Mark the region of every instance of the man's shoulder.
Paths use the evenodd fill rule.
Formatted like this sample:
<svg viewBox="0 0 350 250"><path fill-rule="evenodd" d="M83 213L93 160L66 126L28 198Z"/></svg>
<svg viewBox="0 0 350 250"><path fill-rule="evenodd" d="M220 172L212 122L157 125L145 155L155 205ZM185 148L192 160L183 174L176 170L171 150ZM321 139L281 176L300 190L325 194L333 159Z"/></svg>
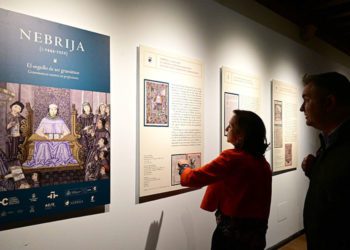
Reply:
<svg viewBox="0 0 350 250"><path fill-rule="evenodd" d="M341 126L339 129L337 139L338 142L342 142L350 145L350 119L343 124Z"/></svg>

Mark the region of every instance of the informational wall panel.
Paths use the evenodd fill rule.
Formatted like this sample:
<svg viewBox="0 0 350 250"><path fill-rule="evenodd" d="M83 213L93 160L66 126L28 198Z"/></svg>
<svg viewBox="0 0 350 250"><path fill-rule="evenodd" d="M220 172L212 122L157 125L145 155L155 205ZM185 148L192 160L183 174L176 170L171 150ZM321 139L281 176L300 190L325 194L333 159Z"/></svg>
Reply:
<svg viewBox="0 0 350 250"><path fill-rule="evenodd" d="M144 46L139 46L139 76L138 139L138 201L143 202L183 192L189 190L181 187L177 164L180 159L187 159L193 169L202 165L203 152L203 64L198 60L168 53Z"/></svg>
<svg viewBox="0 0 350 250"><path fill-rule="evenodd" d="M298 110L297 95L297 88L289 84L284 83L273 79L272 84L272 159L273 173L281 173L292 170L296 170L297 165L297 114Z"/></svg>
<svg viewBox="0 0 350 250"><path fill-rule="evenodd" d="M227 143L227 133L224 129L227 127L235 109L248 110L252 111L260 115L261 111L260 109L261 107L261 85L259 81L256 77L237 71L235 71L227 67L222 67L221 70L221 133L220 131L221 139L221 149L223 150L234 147L229 143Z"/></svg>

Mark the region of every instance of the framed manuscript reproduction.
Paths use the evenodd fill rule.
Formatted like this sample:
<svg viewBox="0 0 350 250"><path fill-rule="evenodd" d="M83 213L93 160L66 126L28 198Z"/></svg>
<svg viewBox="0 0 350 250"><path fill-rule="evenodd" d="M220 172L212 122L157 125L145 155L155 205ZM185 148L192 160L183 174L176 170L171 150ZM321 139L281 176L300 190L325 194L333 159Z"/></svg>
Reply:
<svg viewBox="0 0 350 250"><path fill-rule="evenodd" d="M78 217L84 211L110 203L110 149L111 135L110 106L110 84L109 37L99 34L17 13L0 9L0 132L0 225L5 226L14 223L28 222L52 217L59 218L74 212Z"/></svg>
<svg viewBox="0 0 350 250"><path fill-rule="evenodd" d="M145 100L144 106L145 110L144 117L144 126L162 126L169 127L169 84L164 82L154 81L145 79L144 82L144 102Z"/></svg>

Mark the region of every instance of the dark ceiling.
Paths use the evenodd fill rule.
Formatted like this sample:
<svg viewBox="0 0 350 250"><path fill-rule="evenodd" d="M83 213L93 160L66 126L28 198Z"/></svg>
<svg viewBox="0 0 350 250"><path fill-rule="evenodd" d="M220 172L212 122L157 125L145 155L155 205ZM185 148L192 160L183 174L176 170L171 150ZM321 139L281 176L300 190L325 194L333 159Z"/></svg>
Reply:
<svg viewBox="0 0 350 250"><path fill-rule="evenodd" d="M302 39L306 41L310 40L315 36L325 41L350 56L350 0L290 0L292 1L284 0L255 0L259 3L296 24L300 27L300 34Z"/></svg>

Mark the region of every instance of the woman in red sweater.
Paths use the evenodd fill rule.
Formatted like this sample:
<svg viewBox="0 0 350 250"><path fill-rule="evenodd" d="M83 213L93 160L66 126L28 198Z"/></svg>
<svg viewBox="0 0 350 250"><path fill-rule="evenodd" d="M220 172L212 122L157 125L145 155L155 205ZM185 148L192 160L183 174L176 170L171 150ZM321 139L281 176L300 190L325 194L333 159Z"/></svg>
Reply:
<svg viewBox="0 0 350 250"><path fill-rule="evenodd" d="M178 164L181 177L181 185L191 187L202 187L208 185L207 189L201 204L201 208L210 212L216 211L217 226L213 234L211 250L221 249L240 250L263 250L266 245L265 235L267 230L268 220L270 210L271 194L272 172L269 164L265 159L264 154L268 145L266 141L266 130L263 122L259 116L250 111L238 110L234 110L234 115L231 119L226 129L227 133L227 141L234 145L234 149L229 149L224 151L215 159L209 163L197 169L191 169L187 161L180 161Z"/></svg>

